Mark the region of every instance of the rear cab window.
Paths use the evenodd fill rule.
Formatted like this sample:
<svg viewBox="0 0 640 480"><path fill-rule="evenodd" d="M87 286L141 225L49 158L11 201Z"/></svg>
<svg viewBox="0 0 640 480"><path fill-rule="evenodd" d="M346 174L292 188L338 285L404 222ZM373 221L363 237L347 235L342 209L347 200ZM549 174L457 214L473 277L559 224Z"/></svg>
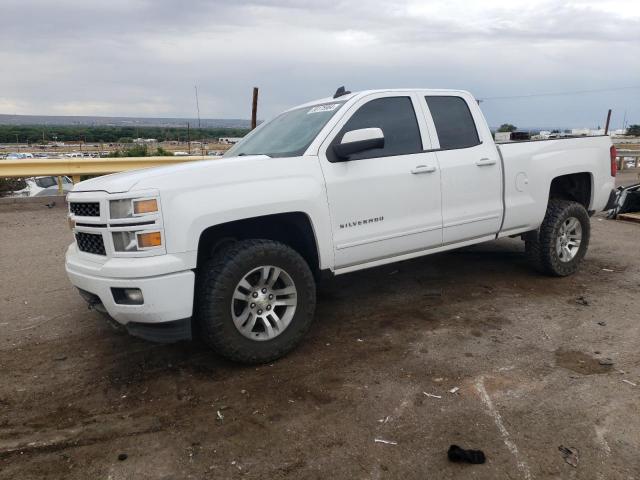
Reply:
<svg viewBox="0 0 640 480"><path fill-rule="evenodd" d="M462 97L454 96L425 96L426 101L434 122L440 145L441 150L455 149L472 147L480 144L478 132L470 110L466 102Z"/></svg>

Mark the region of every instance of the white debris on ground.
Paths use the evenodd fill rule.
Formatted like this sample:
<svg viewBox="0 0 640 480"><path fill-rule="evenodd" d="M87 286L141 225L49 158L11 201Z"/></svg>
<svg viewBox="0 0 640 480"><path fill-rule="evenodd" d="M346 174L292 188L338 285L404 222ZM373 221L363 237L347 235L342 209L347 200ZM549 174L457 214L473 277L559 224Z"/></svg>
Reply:
<svg viewBox="0 0 640 480"><path fill-rule="evenodd" d="M427 392L423 392L424 395L428 397L440 399L442 398L442 396L428 393Z"/></svg>
<svg viewBox="0 0 640 480"><path fill-rule="evenodd" d="M375 438L374 441L375 443L379 443L393 445L397 445L397 442L389 440L382 439L380 438Z"/></svg>

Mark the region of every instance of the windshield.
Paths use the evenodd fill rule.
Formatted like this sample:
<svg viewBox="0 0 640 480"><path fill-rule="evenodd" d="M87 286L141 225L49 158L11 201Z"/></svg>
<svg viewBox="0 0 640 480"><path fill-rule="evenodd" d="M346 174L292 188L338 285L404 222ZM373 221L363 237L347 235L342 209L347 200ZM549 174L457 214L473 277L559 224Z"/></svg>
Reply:
<svg viewBox="0 0 640 480"><path fill-rule="evenodd" d="M276 117L252 132L240 142L230 149L224 156L228 157L246 155L267 155L271 157L289 157L302 155L320 131L345 102L334 102L324 104L295 109L284 113Z"/></svg>

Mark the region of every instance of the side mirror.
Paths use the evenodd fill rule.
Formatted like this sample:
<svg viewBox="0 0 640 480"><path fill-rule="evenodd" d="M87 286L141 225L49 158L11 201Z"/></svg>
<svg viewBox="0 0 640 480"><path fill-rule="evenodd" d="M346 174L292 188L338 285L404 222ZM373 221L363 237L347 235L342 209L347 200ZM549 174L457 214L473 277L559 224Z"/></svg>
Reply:
<svg viewBox="0 0 640 480"><path fill-rule="evenodd" d="M378 128L364 128L346 132L343 136L341 143L333 146L334 154L341 160L348 160L349 156L358 153L368 150L382 148L384 147L384 135L382 129Z"/></svg>

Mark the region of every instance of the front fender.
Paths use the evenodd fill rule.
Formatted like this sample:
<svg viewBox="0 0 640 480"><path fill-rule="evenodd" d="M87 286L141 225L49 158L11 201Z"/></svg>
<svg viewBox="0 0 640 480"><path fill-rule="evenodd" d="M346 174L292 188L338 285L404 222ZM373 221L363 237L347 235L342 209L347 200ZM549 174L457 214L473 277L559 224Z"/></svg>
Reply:
<svg viewBox="0 0 640 480"><path fill-rule="evenodd" d="M204 231L210 227L238 220L289 212L302 212L308 216L315 234L320 265L321 269L331 268L333 264L333 254L328 207L325 188L316 158L314 162L305 157L305 163L317 165L311 171L301 172L291 172L290 174L215 185L202 184L182 189L161 190L161 197L165 228L166 247L168 252L197 252L200 237ZM246 176L261 177L245 171Z"/></svg>

